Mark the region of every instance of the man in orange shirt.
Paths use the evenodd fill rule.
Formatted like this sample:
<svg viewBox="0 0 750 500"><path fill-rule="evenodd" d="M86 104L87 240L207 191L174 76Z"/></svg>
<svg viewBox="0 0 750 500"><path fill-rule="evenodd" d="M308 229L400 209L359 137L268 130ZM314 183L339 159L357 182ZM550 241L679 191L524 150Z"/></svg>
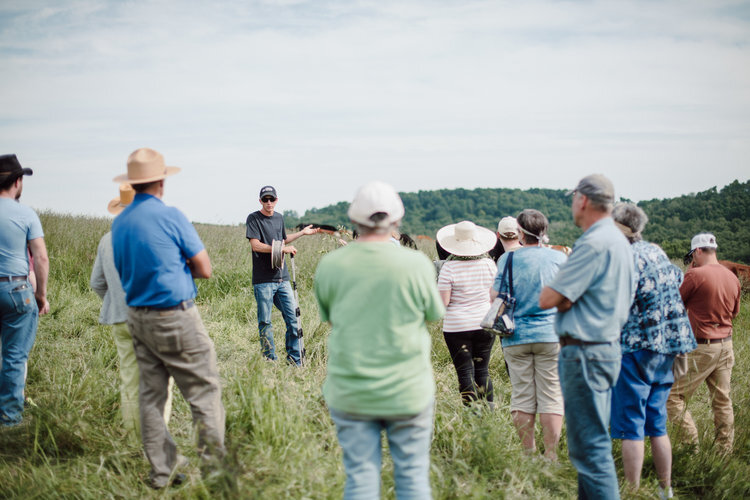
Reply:
<svg viewBox="0 0 750 500"><path fill-rule="evenodd" d="M730 392L730 381L734 358L732 343L732 319L738 315L740 308L740 283L736 276L718 263L716 253L717 245L715 235L701 232L692 238L690 251L685 258L686 264L692 262L691 267L686 273L679 292L688 311L690 323L698 344L697 349L688 354L688 372L674 384L667 402L668 419L681 428L691 443L698 444L698 431L687 407L687 401L704 380L707 384L711 396L717 444L727 453L731 452L734 435L734 418Z"/></svg>

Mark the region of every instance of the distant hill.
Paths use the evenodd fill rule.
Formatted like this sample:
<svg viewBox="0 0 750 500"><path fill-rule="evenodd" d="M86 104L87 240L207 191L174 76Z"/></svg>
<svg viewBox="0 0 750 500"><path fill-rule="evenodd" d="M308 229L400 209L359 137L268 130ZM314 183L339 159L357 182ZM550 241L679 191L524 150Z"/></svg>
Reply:
<svg viewBox="0 0 750 500"><path fill-rule="evenodd" d="M526 190L499 188L481 188L470 190L459 188L400 194L406 211L401 230L412 235L424 234L432 237L440 227L463 220L471 220L482 226L494 229L501 217L515 215L525 208L534 208L543 212L550 221L550 239L555 244L571 245L582 232L573 223L570 211L570 198L565 196L565 190L557 190L533 188ZM703 231L713 232L718 238L721 258L750 264L750 181L743 183L735 181L719 190L715 187L701 193L684 195L676 198L644 201L639 203L650 218L643 237L661 245L671 258L680 258L688 249L692 234ZM295 212L284 212L287 226L292 227L301 222L327 224L335 226L352 227L346 215L349 202L340 202L323 208L307 210L301 217Z"/></svg>

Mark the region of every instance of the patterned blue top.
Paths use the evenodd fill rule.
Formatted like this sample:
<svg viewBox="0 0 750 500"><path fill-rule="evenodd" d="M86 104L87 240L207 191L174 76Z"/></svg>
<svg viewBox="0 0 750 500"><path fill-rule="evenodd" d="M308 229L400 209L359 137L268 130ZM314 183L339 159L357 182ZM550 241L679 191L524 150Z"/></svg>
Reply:
<svg viewBox="0 0 750 500"><path fill-rule="evenodd" d="M670 262L663 250L656 245L645 241L639 241L630 245L633 252L638 282L635 298L631 307L628 319L622 330L621 341L623 353L645 349L664 354L678 354L693 351L697 346L679 290L683 277L682 271Z"/></svg>

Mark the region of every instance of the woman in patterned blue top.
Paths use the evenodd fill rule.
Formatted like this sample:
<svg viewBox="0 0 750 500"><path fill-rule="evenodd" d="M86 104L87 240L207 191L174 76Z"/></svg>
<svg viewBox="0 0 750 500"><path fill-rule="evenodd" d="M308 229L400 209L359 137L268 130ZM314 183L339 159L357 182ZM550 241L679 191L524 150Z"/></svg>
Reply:
<svg viewBox="0 0 750 500"><path fill-rule="evenodd" d="M666 402L674 380L672 368L675 356L695 349L696 344L679 290L683 275L682 271L670 261L662 249L656 245L642 240L641 234L648 219L642 209L631 203L621 203L614 208L612 215L616 223L631 243L638 282L634 301L631 307L629 317L621 332L622 364L620 375L612 394L611 433L613 438L622 440L623 467L626 481L638 489L644 457L644 439L646 434L650 437L655 466L661 489L662 498L671 498L671 445L666 430Z"/></svg>

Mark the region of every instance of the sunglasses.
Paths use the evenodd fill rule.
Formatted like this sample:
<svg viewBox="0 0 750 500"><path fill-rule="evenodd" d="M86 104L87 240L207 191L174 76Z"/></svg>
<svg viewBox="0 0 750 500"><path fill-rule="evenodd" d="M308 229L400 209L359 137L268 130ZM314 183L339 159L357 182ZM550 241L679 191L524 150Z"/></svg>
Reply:
<svg viewBox="0 0 750 500"><path fill-rule="evenodd" d="M276 198L272 197L263 197L261 201L265 203L268 202L275 202L276 200Z"/></svg>

